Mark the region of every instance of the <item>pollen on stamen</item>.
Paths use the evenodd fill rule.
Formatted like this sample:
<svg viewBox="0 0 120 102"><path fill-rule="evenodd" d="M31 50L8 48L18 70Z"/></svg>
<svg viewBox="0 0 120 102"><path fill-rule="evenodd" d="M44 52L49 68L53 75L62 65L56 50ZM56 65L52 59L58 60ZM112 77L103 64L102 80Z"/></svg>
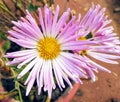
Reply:
<svg viewBox="0 0 120 102"><path fill-rule="evenodd" d="M60 45L56 39L55 38L47 37L43 39L41 39L39 40L38 45L38 49L37 47L40 57L41 57L46 60L53 59L57 57L60 53L61 49L60 51Z"/></svg>
<svg viewBox="0 0 120 102"><path fill-rule="evenodd" d="M79 40L85 40L87 39L83 36L82 36L77 39Z"/></svg>
<svg viewBox="0 0 120 102"><path fill-rule="evenodd" d="M83 56L86 55L87 55L88 50L83 50L78 53Z"/></svg>

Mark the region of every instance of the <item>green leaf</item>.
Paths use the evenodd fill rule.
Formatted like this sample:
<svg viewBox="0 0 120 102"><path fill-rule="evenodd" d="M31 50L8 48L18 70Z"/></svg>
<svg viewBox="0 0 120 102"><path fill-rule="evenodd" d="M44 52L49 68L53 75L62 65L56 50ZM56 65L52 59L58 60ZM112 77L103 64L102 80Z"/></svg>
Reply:
<svg viewBox="0 0 120 102"><path fill-rule="evenodd" d="M11 44L9 40L6 40L5 44L3 45L3 49L6 50L8 50L9 49Z"/></svg>
<svg viewBox="0 0 120 102"><path fill-rule="evenodd" d="M10 47L10 41L8 40L6 35L0 31L0 38L1 42L3 39L5 42L3 46L1 47L5 50L8 50Z"/></svg>
<svg viewBox="0 0 120 102"><path fill-rule="evenodd" d="M30 72L29 71L20 79L24 82L28 77ZM25 65L19 69L16 70L16 71L18 74L28 65Z"/></svg>
<svg viewBox="0 0 120 102"><path fill-rule="evenodd" d="M31 12L33 12L37 10L38 8L38 6L34 5L31 3L28 5L28 10Z"/></svg>
<svg viewBox="0 0 120 102"><path fill-rule="evenodd" d="M27 65L22 66L21 68L17 69L16 70L16 71L19 75L20 73L26 66Z"/></svg>
<svg viewBox="0 0 120 102"><path fill-rule="evenodd" d="M20 79L24 82L25 82L28 77L30 72L28 72Z"/></svg>
<svg viewBox="0 0 120 102"><path fill-rule="evenodd" d="M7 36L0 31L0 39L5 40L7 40Z"/></svg>
<svg viewBox="0 0 120 102"><path fill-rule="evenodd" d="M15 76L14 81L18 81L18 78L16 77Z"/></svg>

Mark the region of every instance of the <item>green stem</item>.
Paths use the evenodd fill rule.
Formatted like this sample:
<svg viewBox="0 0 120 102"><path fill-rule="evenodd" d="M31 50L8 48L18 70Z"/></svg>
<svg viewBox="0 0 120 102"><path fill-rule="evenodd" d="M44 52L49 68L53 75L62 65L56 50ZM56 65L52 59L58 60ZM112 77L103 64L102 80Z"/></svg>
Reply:
<svg viewBox="0 0 120 102"><path fill-rule="evenodd" d="M23 102L22 96L19 83L16 81L16 88L18 91L20 102Z"/></svg>
<svg viewBox="0 0 120 102"><path fill-rule="evenodd" d="M18 91L20 102L23 102L22 96L20 88L20 85L18 81L15 81L15 87ZM11 67L11 70L13 74L13 76L17 77L16 76L16 73L15 72Z"/></svg>

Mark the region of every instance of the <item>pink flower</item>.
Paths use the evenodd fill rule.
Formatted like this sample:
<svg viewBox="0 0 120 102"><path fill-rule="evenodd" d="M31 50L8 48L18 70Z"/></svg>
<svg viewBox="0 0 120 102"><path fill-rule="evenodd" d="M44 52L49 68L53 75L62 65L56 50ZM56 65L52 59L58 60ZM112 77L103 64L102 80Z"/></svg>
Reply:
<svg viewBox="0 0 120 102"><path fill-rule="evenodd" d="M97 44L93 44L89 46L89 45L86 44L86 49L84 50L77 50L77 53L83 56L88 62L87 61L86 71L90 77L91 77L94 82L95 80L94 70L96 72L98 72L98 69L111 73L109 70L102 66L101 66L92 60L91 57L103 62L113 64L118 64L117 60L116 62L115 60L120 58L120 44L119 37L112 31L114 30L112 26L108 25L111 23L111 20L106 19L109 17L105 16L105 8L103 8L101 9L100 5L96 5L96 7L93 3L92 6L81 20L79 26L81 26L85 29L83 30L89 33L84 34L86 33L81 34L78 39L80 40L78 41L94 41L98 42Z"/></svg>
<svg viewBox="0 0 120 102"><path fill-rule="evenodd" d="M59 10L59 6L56 7L56 11L55 12L54 17L53 17L51 8L49 8L45 6L44 9L44 18L43 20L42 13L42 12L40 8L38 10L40 25L39 27L38 24L28 11L26 11L27 13L26 18L21 18L21 20L17 21L19 22L13 21L14 26L12 30L8 31L11 35L12 36L8 37L10 40L27 49L24 50L8 53L7 52L6 57L10 58L14 58L13 59L12 61L7 63L8 65L17 64L18 64L17 68L21 68L22 66L27 64L27 65L21 72L18 76L18 78L20 78L24 76L27 72L31 72L30 73L25 83L25 85L27 85L26 95L28 95L35 81L36 80L38 88L38 94L40 94L42 86L43 88L44 86L44 91L48 91L48 94L51 99L52 89L55 89L56 85L54 81L54 76L56 80L58 85L61 90L65 87L65 86L64 82L65 80L72 89L72 85L69 79L69 78L73 80L74 82L83 84L79 77L87 78L85 71L82 69L85 63L84 64L84 59L73 53L68 52L80 49L82 50L86 47L83 46L87 44L87 45L95 43L94 41L78 41L74 40L77 39L79 35L80 34L76 35L74 34L82 27L78 27L77 24L79 22L75 22L75 18L74 16L68 21L67 21L69 17L69 9L61 15L62 16L58 19ZM84 33L82 30L81 34Z"/></svg>

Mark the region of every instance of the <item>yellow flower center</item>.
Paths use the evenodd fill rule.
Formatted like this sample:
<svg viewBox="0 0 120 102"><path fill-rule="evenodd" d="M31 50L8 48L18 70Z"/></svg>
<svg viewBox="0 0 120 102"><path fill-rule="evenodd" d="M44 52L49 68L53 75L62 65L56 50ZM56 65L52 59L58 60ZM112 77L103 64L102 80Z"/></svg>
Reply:
<svg viewBox="0 0 120 102"><path fill-rule="evenodd" d="M77 39L79 40L86 40L92 38L94 38L94 36L92 32L88 33L86 36L82 36ZM83 56L86 55L87 55L88 51L89 50L81 50L83 51L79 51L79 54Z"/></svg>
<svg viewBox="0 0 120 102"><path fill-rule="evenodd" d="M82 36L77 39L79 40L85 40L87 39L83 36Z"/></svg>
<svg viewBox="0 0 120 102"><path fill-rule="evenodd" d="M83 56L87 54L87 50L81 50L83 51L79 51L79 54ZM77 39L79 40L85 40L87 39L83 36L82 36Z"/></svg>
<svg viewBox="0 0 120 102"><path fill-rule="evenodd" d="M47 37L43 39L40 39L39 43L38 41L38 51L40 55L40 57L41 57L46 60L52 59L56 58L59 54L61 50L60 49L60 45L56 39L55 38Z"/></svg>
<svg viewBox="0 0 120 102"><path fill-rule="evenodd" d="M83 56L86 55L87 55L88 50L87 52L87 50L83 50L78 53Z"/></svg>

